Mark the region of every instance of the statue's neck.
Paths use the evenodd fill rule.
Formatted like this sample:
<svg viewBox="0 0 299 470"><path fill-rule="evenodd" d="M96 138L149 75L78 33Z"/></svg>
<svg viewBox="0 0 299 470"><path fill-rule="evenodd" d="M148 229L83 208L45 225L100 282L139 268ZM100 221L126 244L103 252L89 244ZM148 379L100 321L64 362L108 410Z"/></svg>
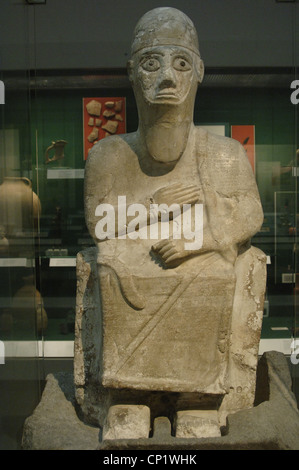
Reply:
<svg viewBox="0 0 299 470"><path fill-rule="evenodd" d="M159 116L153 116L151 120L150 112L145 120L140 120L139 129L140 136L148 152L155 161L166 163L175 162L182 156L187 145L191 127L193 124L193 115L186 117L182 115L167 112Z"/></svg>

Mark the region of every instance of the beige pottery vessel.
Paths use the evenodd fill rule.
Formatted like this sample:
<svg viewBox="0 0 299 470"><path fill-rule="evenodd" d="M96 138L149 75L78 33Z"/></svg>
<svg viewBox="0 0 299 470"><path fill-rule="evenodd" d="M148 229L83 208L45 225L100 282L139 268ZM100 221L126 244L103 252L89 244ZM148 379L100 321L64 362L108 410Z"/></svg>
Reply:
<svg viewBox="0 0 299 470"><path fill-rule="evenodd" d="M38 220L41 210L41 205L38 196L33 192L31 182L28 178L20 177L5 177L0 187L0 225L3 225L6 237L18 236L16 235L21 234L36 232L38 225Z"/></svg>

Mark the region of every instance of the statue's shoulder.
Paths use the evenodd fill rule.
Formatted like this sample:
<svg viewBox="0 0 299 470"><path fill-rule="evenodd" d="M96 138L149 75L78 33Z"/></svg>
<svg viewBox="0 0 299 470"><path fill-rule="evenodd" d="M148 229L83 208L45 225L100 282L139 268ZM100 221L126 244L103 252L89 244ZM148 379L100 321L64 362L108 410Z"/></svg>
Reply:
<svg viewBox="0 0 299 470"><path fill-rule="evenodd" d="M232 156L234 155L239 158L240 151L242 154L243 149L242 145L237 141L229 137L224 136L213 133L201 127L196 127L197 134L198 136L198 140L205 140L208 151L212 151L214 153L219 153L223 155L228 153Z"/></svg>
<svg viewBox="0 0 299 470"><path fill-rule="evenodd" d="M200 127L196 127L197 136L197 142L204 144L205 151L209 161L220 164L225 163L225 164L234 165L235 163L247 165L248 161L245 150L241 143L232 138L220 135L215 134L205 129Z"/></svg>
<svg viewBox="0 0 299 470"><path fill-rule="evenodd" d="M130 134L125 134L110 136L100 140L93 147L89 152L87 160L87 167L90 168L101 165L101 167L112 167L117 164L118 166L125 160L128 153L129 153L130 143L134 138L135 132Z"/></svg>
<svg viewBox="0 0 299 470"><path fill-rule="evenodd" d="M248 188L252 191L252 187L256 185L252 168L244 148L241 143L231 138L214 134L203 129L199 130L198 147L198 153L199 157L203 156L201 166L202 173L215 187L222 188L221 191L228 194L235 189L237 184L241 188Z"/></svg>

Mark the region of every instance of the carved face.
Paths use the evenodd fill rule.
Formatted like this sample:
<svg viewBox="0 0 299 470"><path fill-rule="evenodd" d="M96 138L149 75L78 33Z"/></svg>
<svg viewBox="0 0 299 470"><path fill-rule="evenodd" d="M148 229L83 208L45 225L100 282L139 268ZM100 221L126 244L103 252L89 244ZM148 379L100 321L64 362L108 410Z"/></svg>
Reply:
<svg viewBox="0 0 299 470"><path fill-rule="evenodd" d="M202 79L199 76L200 72L201 62L198 56L186 48L178 46L159 46L143 49L136 54L132 63L131 78L138 95L141 93L145 101L149 104L159 104L178 105L184 103L187 97L191 94L193 99L195 95L198 83Z"/></svg>

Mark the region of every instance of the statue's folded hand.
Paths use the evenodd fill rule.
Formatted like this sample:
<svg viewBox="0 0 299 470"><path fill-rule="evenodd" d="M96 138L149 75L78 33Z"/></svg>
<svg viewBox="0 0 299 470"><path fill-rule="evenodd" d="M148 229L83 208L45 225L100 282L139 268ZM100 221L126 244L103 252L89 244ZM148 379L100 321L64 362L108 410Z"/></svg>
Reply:
<svg viewBox="0 0 299 470"><path fill-rule="evenodd" d="M184 241L182 240L165 239L165 240L160 241L151 247L152 252L163 262L167 268L173 268L177 266L183 262L185 258L187 258L191 254L185 250L184 245Z"/></svg>
<svg viewBox="0 0 299 470"><path fill-rule="evenodd" d="M172 204L178 204L181 208L185 204L190 204L192 205L200 201L202 197L201 191L199 190L198 186L194 185L185 185L181 183L175 183L168 186L161 188L155 192L153 198L153 202L157 204L166 204L169 206Z"/></svg>

